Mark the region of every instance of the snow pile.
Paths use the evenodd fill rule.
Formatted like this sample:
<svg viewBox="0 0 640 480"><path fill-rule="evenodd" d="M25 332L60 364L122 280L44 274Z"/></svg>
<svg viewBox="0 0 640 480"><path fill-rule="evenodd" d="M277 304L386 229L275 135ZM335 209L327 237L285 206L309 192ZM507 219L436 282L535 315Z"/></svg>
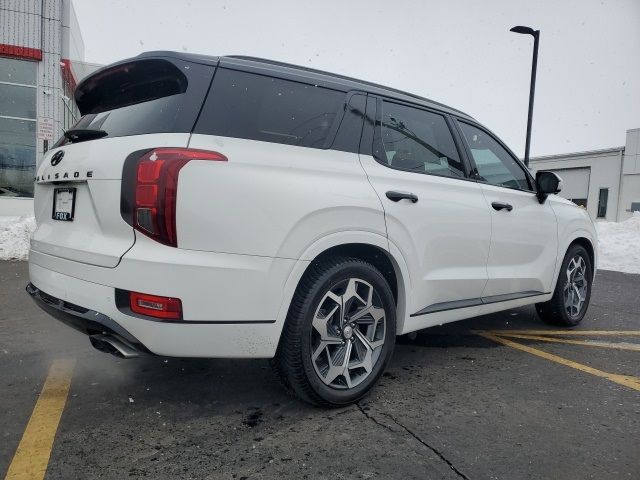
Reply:
<svg viewBox="0 0 640 480"><path fill-rule="evenodd" d="M14 216L10 217L0 217L0 260L24 260L28 259L29 241L31 235L35 229L36 225L34 217L21 217Z"/></svg>
<svg viewBox="0 0 640 480"><path fill-rule="evenodd" d="M599 251L598 268L606 270L614 270L629 273L640 274L640 212L634 212L633 216L629 219L625 221L617 223L613 222L597 222L596 224L599 240Z"/></svg>

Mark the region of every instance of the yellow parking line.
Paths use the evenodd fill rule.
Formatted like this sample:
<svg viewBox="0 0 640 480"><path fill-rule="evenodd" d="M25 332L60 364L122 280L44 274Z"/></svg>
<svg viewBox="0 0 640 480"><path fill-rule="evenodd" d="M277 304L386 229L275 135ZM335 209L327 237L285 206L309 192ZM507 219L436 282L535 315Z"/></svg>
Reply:
<svg viewBox="0 0 640 480"><path fill-rule="evenodd" d="M532 335L565 335L570 336L575 335L580 336L584 335L591 336L640 336L640 331L617 331L595 330L494 330L489 332L500 336L506 332L515 334Z"/></svg>
<svg viewBox="0 0 640 480"><path fill-rule="evenodd" d="M640 351L640 344L625 342L608 342L589 340L581 340L557 338L549 336L526 335L522 334L516 334L506 331L502 331L498 336L530 340L577 345L624 350Z"/></svg>
<svg viewBox="0 0 640 480"><path fill-rule="evenodd" d="M475 331L476 334L500 344L535 355L560 364L600 377L604 378L621 385L640 391L640 378L625 375L615 374L596 369L586 365L582 364L524 345L512 341L505 338L502 338L492 332L480 331Z"/></svg>
<svg viewBox="0 0 640 480"><path fill-rule="evenodd" d="M28 423L5 478L9 480L27 479L31 480L44 479L58 425L67 399L75 360L54 360Z"/></svg>

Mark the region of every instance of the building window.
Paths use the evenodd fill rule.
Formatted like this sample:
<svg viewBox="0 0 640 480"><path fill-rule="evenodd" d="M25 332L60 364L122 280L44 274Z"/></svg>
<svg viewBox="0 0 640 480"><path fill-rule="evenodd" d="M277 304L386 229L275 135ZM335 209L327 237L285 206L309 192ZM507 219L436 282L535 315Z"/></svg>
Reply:
<svg viewBox="0 0 640 480"><path fill-rule="evenodd" d="M632 202L631 205L630 212L640 212L640 202Z"/></svg>
<svg viewBox="0 0 640 480"><path fill-rule="evenodd" d="M608 188L601 188L599 191L599 198L597 214L597 218L605 218L607 213L608 193Z"/></svg>
<svg viewBox="0 0 640 480"><path fill-rule="evenodd" d="M587 207L587 199L585 198L571 198L573 199L568 199L577 205L586 209Z"/></svg>
<svg viewBox="0 0 640 480"><path fill-rule="evenodd" d="M37 62L0 57L0 198L7 197L33 197L33 178L35 173L36 159L36 148Z"/></svg>

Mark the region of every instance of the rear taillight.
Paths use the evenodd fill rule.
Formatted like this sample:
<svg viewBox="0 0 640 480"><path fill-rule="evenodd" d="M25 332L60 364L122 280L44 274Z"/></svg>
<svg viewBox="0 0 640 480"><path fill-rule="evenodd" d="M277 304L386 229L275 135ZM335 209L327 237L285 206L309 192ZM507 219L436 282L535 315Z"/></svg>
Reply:
<svg viewBox="0 0 640 480"><path fill-rule="evenodd" d="M165 297L135 292L129 292L129 305L132 312L161 319L172 320L178 320L182 318L182 307L181 300L177 298Z"/></svg>
<svg viewBox="0 0 640 480"><path fill-rule="evenodd" d="M133 164L127 160L125 164L125 170L131 169L135 164L135 173L125 171L125 178L128 174L129 180L126 188L123 181L123 217L137 230L159 242L173 247L177 247L176 216L176 204L177 198L178 176L182 167L192 160L221 161L228 161L225 156L217 152L203 150L179 148L158 148L144 152L140 157L131 159L137 161Z"/></svg>

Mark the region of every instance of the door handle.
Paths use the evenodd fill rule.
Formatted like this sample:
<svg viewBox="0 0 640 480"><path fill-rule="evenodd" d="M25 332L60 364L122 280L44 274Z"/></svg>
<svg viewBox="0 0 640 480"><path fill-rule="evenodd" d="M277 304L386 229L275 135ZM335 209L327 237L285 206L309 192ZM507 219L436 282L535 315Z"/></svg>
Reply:
<svg viewBox="0 0 640 480"><path fill-rule="evenodd" d="M414 194L409 192L387 191L385 196L392 201L397 202L403 199L411 200L412 203L416 203L418 201L418 197Z"/></svg>
<svg viewBox="0 0 640 480"><path fill-rule="evenodd" d="M499 211L504 209L508 211L509 213L513 209L512 205L506 203L498 202L492 202L492 206L495 210Z"/></svg>

